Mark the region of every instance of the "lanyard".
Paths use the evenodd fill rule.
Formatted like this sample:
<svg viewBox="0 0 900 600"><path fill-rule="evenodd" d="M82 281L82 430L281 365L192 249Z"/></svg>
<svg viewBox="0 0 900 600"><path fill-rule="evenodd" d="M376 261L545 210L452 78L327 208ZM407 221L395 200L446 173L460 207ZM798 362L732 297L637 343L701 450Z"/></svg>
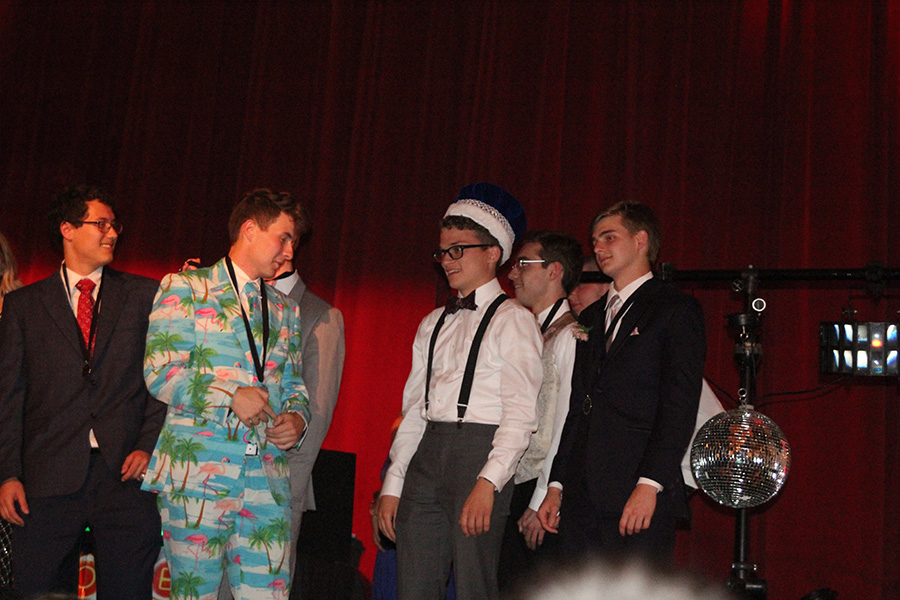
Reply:
<svg viewBox="0 0 900 600"><path fill-rule="evenodd" d="M101 276L100 284L98 288L97 297L93 304L91 323L87 344L85 342L80 327L77 326L77 317L76 320L76 326L78 330L78 338L80 342L82 353L84 364L83 362L82 376L86 377L90 375L92 370L92 352L95 342L97 322L97 318L102 295L104 278ZM71 288L64 260L62 267L62 271L70 306L72 305L72 299Z"/></svg>
<svg viewBox="0 0 900 600"><path fill-rule="evenodd" d="M545 333L548 327L549 327L562 304L565 298L559 298L544 321L540 328L541 334Z"/></svg>
<svg viewBox="0 0 900 600"><path fill-rule="evenodd" d="M260 278L260 300L262 307L263 330L262 351L262 358L257 349L251 328L250 323L241 301L241 292L238 288L236 275L230 257L226 256L226 264L231 281L235 290L237 297L248 338L251 354L259 383L262 384L264 380L265 353L267 349L269 334L269 328L267 302L267 296L265 284Z"/></svg>

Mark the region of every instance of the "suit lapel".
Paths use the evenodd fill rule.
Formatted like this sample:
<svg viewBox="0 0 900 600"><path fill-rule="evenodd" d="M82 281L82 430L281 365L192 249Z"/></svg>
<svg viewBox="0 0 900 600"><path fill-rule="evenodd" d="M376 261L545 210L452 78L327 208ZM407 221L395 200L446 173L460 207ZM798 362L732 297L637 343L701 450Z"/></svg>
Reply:
<svg viewBox="0 0 900 600"><path fill-rule="evenodd" d="M216 309L223 317L232 331L242 351L243 367L252 373L256 372L249 357L250 351L247 331L243 320L239 294L235 289L228 274L227 268L223 259L216 264L211 273L209 294L218 306Z"/></svg>
<svg viewBox="0 0 900 600"><path fill-rule="evenodd" d="M82 351L81 333L69 300L68 293L60 273L56 272L41 283L44 288L40 295L46 310L57 326L66 342L80 355Z"/></svg>
<svg viewBox="0 0 900 600"><path fill-rule="evenodd" d="M587 341L585 351L589 353L588 359L593 366L605 356L604 334L605 318L605 310L608 294L604 294L601 298L584 310L579 317L579 322L590 331Z"/></svg>
<svg viewBox="0 0 900 600"><path fill-rule="evenodd" d="M108 267L104 267L101 288L100 304L98 312L93 357L100 357L110 342L115 325L119 318L128 296L124 283L120 273Z"/></svg>
<svg viewBox="0 0 900 600"><path fill-rule="evenodd" d="M269 330L269 336L268 343L265 354L267 359L277 342L280 331L280 326L284 309L284 305L279 302L280 296L279 292L272 286L268 283L264 283L267 287L267 297Z"/></svg>
<svg viewBox="0 0 900 600"><path fill-rule="evenodd" d="M609 350L606 354L606 359L612 358L620 349L630 335L641 321L647 310L652 304L652 297L660 288L660 283L655 278L649 280L637 290L632 295L633 300L629 309L621 318L618 333L610 346Z"/></svg>

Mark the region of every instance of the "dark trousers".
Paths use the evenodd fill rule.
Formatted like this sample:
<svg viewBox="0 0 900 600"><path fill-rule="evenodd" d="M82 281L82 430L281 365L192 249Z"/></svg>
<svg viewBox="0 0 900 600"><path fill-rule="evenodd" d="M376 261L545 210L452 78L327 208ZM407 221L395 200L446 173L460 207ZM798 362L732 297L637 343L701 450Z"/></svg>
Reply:
<svg viewBox="0 0 900 600"><path fill-rule="evenodd" d="M454 573L457 598L461 600L489 600L498 596L496 576L499 552L513 487L508 483L500 493L495 492L489 531L478 536L465 537L458 522L463 505L471 492L491 450L496 426L466 423L458 427L456 423L428 423L422 439L408 467L396 519L399 597L405 600L439 600L445 597L447 582L452 567Z"/></svg>
<svg viewBox="0 0 900 600"><path fill-rule="evenodd" d="M28 499L30 515L23 515L25 527L13 527L13 546L12 563L16 590L26 597L49 592L77 593L79 550L85 527L89 527L94 549L98 600L147 600L151 598L153 570L162 542L160 521L154 494L141 491L138 481L120 482L121 475L111 470L97 452L92 453L88 476L81 489L70 495Z"/></svg>
<svg viewBox="0 0 900 600"><path fill-rule="evenodd" d="M656 514L652 517L650 527L636 534L623 536L618 533L621 514L604 514L595 510L583 483L579 482L566 485L563 491L563 498L560 514L559 536L562 555L570 559L578 559L588 555L597 555L613 560L636 558L659 564L671 563L674 551L676 525L677 519Z"/></svg>
<svg viewBox="0 0 900 600"><path fill-rule="evenodd" d="M536 487L537 478L515 485L508 517L506 522L499 561L498 580L500 591L520 588L536 575L541 567L554 559L558 550L558 535L544 531L543 543L533 551L526 545L524 536L519 532L518 521L529 507L530 501Z"/></svg>

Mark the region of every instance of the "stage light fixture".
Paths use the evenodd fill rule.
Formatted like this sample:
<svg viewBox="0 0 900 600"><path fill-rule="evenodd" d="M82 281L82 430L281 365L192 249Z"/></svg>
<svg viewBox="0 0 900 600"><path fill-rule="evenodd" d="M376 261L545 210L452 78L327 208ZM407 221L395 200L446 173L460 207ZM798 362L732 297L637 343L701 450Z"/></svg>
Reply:
<svg viewBox="0 0 900 600"><path fill-rule="evenodd" d="M898 359L898 323L884 322L821 322L820 327L820 373L865 376L898 376Z"/></svg>

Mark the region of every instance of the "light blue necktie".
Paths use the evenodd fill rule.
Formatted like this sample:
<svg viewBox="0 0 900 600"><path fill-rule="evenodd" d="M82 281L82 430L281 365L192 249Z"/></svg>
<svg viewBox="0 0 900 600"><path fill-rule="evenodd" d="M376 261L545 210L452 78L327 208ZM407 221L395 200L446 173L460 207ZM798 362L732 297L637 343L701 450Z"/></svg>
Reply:
<svg viewBox="0 0 900 600"><path fill-rule="evenodd" d="M243 286L243 293L247 301L248 311L248 320L251 325L251 329L254 330L260 325L259 321L260 307L260 297L258 288L256 282L250 281Z"/></svg>

